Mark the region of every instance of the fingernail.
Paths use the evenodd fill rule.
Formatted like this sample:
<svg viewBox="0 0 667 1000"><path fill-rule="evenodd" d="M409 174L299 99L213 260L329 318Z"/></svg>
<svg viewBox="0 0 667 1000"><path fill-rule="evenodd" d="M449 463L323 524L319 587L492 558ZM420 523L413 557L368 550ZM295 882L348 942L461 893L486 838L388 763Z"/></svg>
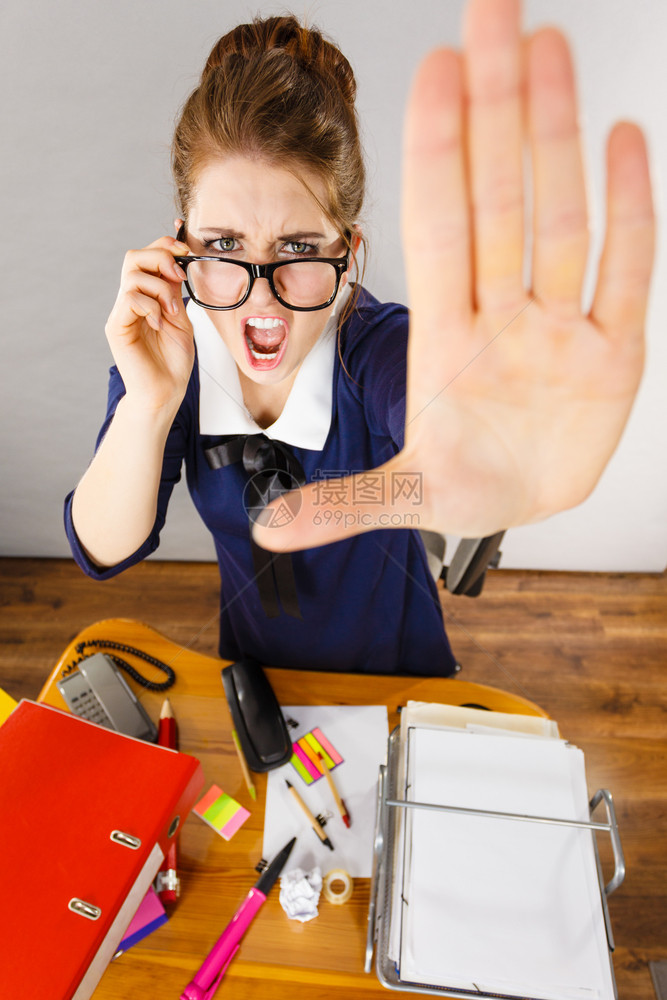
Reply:
<svg viewBox="0 0 667 1000"><path fill-rule="evenodd" d="M186 275L182 268L176 263L174 266L174 272L180 280L184 280L186 277Z"/></svg>
<svg viewBox="0 0 667 1000"><path fill-rule="evenodd" d="M179 310L179 304L177 299L172 299L170 305L171 311L173 314L177 314Z"/></svg>

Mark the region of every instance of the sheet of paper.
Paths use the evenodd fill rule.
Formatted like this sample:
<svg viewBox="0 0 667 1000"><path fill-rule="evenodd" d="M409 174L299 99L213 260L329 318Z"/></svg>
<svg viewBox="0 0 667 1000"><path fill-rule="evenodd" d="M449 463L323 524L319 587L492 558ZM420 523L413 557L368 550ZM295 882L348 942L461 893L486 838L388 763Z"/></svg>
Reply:
<svg viewBox="0 0 667 1000"><path fill-rule="evenodd" d="M373 840L379 766L386 761L388 722L386 706L283 706L284 716L298 721L298 728L289 730L294 743L317 728L343 761L330 771L337 790L349 810L351 824L349 830L343 823L328 785L323 776L308 785L291 763L268 773L263 848L263 856L269 860L296 834L298 839L289 860L290 868L300 867L307 871L318 865L324 874L333 868L343 868L353 877L370 878L372 870ZM325 830L334 847L333 852L323 845L292 798L285 783L287 778L313 814L328 816Z"/></svg>
<svg viewBox="0 0 667 1000"><path fill-rule="evenodd" d="M559 739L558 727L555 721L544 717L495 712L445 704L409 701L401 713L400 730L401 749L396 772L397 778L397 797L406 799L406 766L409 730L416 726L420 728L480 730L495 735L515 733L533 739ZM403 884L403 868L405 852L404 825L405 817L402 810L397 810L396 822L397 834L395 840L392 914L400 913ZM398 961L400 954L400 918L391 921L387 956L394 961Z"/></svg>
<svg viewBox="0 0 667 1000"><path fill-rule="evenodd" d="M447 704L420 702L409 700L401 715L401 728L402 736L408 726L462 728L467 728L478 725L515 731L538 736L559 738L557 723L552 719L540 716L533 716L484 710Z"/></svg>
<svg viewBox="0 0 667 1000"><path fill-rule="evenodd" d="M613 989L591 835L587 830L410 809L406 826L406 855L400 975L402 980L554 1000L613 1000ZM582 752L557 740L530 740L442 730L414 729L410 732L408 779L411 800L560 818L589 819Z"/></svg>

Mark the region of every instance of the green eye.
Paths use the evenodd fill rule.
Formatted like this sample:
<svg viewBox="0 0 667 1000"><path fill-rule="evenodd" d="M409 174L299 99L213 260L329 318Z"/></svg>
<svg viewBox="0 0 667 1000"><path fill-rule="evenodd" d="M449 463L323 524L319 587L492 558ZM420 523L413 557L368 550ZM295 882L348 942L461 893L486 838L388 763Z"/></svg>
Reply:
<svg viewBox="0 0 667 1000"><path fill-rule="evenodd" d="M231 237L226 237L219 240L220 249L223 251L231 251L234 249L235 239Z"/></svg>
<svg viewBox="0 0 667 1000"><path fill-rule="evenodd" d="M284 245L284 250L296 256L303 255L313 255L317 253L318 249L317 245L304 242L305 241L290 241Z"/></svg>

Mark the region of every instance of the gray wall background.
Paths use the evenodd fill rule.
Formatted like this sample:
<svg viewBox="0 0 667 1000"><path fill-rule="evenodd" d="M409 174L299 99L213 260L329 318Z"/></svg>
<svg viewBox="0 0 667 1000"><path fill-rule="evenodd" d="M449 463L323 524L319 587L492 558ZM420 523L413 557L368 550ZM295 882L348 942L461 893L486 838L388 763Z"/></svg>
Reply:
<svg viewBox="0 0 667 1000"><path fill-rule="evenodd" d="M104 410L109 353L102 329L114 299L124 251L171 232L174 213L168 165L171 130L178 108L195 83L208 51L220 33L257 13L284 12L285 4L222 0L119 0L99 4L74 0L5 0L0 15L1 191L2 203L2 390L0 394L0 555L61 556L69 554L62 527L62 499L85 469ZM505 537L503 565L526 568L662 571L667 560L667 490L666 447L667 298L665 252L660 244L648 325L649 348L646 374L624 439L594 494L580 507L536 526L513 530ZM295 0L291 7L336 39L356 70L370 184L363 224L370 236L371 252L366 283L377 296L405 301L398 219L401 129L405 96L418 59L433 45L459 43L461 0L413 0L408 4L389 4L384 0ZM569 33L577 60L594 232L592 271L599 250L604 220L603 149L610 123L623 116L640 122L650 137L658 207L663 202L667 139L665 122L667 7L662 0L526 0L525 21L528 28L554 21ZM212 547L182 485L175 492L159 558L213 559Z"/></svg>

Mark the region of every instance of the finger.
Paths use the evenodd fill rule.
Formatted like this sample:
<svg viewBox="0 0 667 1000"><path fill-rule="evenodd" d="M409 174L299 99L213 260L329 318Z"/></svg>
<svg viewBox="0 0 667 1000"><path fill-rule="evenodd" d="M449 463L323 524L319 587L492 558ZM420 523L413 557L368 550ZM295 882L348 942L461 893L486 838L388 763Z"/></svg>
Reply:
<svg viewBox="0 0 667 1000"><path fill-rule="evenodd" d="M125 292L129 294L136 290L156 300L160 305L165 315L176 316L181 310L183 302L179 286L172 283L150 273L138 270L126 273L122 287Z"/></svg>
<svg viewBox="0 0 667 1000"><path fill-rule="evenodd" d="M464 23L465 84L468 104L467 130L473 229L476 305L494 312L514 308L524 296L522 282L524 239L522 150L522 90L521 51L519 31L519 0L471 0Z"/></svg>
<svg viewBox="0 0 667 1000"><path fill-rule="evenodd" d="M143 319L156 331L180 333L189 333L192 328L182 301L177 313L165 313L159 301L151 295L147 295L135 288L128 292L120 293L106 326L107 335L110 335L114 329L129 330L139 321Z"/></svg>
<svg viewBox="0 0 667 1000"><path fill-rule="evenodd" d="M593 320L609 334L626 338L633 335L640 338L644 327L655 243L655 222L647 150L641 130L633 123L625 122L616 124L610 135L607 148L607 230L600 262L598 280L591 313Z"/></svg>
<svg viewBox="0 0 667 1000"><path fill-rule="evenodd" d="M184 271L174 259L174 255L185 256L185 251L181 253L181 249L184 245L174 241L170 241L174 249L174 253L165 247L152 246L136 250L131 250L126 253L123 264L122 273L123 277L133 271L143 271L157 275L161 275L166 278L173 281L182 281L185 276Z"/></svg>
<svg viewBox="0 0 667 1000"><path fill-rule="evenodd" d="M162 248L166 249L174 254L183 255L189 252L189 247L187 243L170 236L162 236L150 244L144 249Z"/></svg>
<svg viewBox="0 0 667 1000"><path fill-rule="evenodd" d="M424 518L421 474L401 472L393 461L384 466L351 476L335 479L326 479L285 495L262 511L253 528L253 536L259 545L269 550L278 552L298 550L319 546L374 530L389 528L421 528ZM291 513L289 518L285 516L286 508ZM275 515L280 507L280 516Z"/></svg>
<svg viewBox="0 0 667 1000"><path fill-rule="evenodd" d="M164 328L165 320L161 306L157 299L149 295L142 294L139 290L132 290L125 295L125 308L119 311L118 320L123 327L132 327L138 319L145 319L154 330L160 330Z"/></svg>
<svg viewBox="0 0 667 1000"><path fill-rule="evenodd" d="M577 116L575 80L568 45L564 37L554 29L542 29L530 41L527 48L528 129L533 167L533 234L532 289L538 298L565 316L580 315L582 290L589 247L585 183Z"/></svg>
<svg viewBox="0 0 667 1000"><path fill-rule="evenodd" d="M422 63L415 78L408 107L404 135L404 169L402 222L409 298L412 308L424 318L418 325L431 333L468 319L472 308L471 289L469 216L463 154L462 113L463 94L461 60L457 53L445 49L430 54ZM431 315L425 312L426 303L433 303Z"/></svg>

